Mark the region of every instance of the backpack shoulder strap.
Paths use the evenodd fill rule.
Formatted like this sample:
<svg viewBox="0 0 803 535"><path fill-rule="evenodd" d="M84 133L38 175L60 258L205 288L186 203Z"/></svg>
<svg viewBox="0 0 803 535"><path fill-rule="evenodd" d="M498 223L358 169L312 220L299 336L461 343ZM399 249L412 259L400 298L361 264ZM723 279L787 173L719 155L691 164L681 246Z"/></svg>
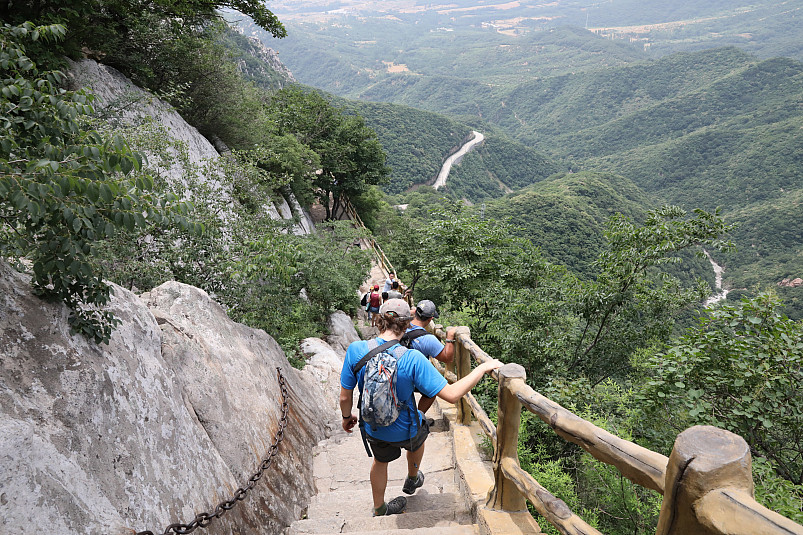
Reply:
<svg viewBox="0 0 803 535"><path fill-rule="evenodd" d="M375 355L399 343L399 340L390 340L378 346L376 339L368 341L369 347L369 352L354 365L353 371L355 374Z"/></svg>
<svg viewBox="0 0 803 535"><path fill-rule="evenodd" d="M422 336L429 334L429 332L422 328L418 328L410 331L405 332L405 333L400 341L401 344L409 347L413 340Z"/></svg>

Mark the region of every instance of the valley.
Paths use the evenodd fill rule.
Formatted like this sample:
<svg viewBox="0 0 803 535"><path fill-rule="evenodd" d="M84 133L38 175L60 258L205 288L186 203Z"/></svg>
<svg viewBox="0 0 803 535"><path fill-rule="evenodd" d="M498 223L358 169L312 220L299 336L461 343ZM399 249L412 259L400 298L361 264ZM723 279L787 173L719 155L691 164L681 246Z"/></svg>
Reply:
<svg viewBox="0 0 803 535"><path fill-rule="evenodd" d="M552 172L583 171L619 174L643 191L644 209L668 202L686 208L718 209L734 224L735 252L711 254L726 269L724 286L735 289L732 299L772 286L790 303L789 315L803 317L796 292L775 283L802 274L803 238L795 229L803 228L803 217L794 200L800 196L803 173L800 133L803 123L803 57L796 29L803 0L752 3L714 2L708 3L606 2L590 5L570 1L549 3L455 1L447 5L416 2L277 2L273 7L287 22L290 36L281 40L260 37L277 51L299 81L342 97L341 103L358 111L379 134L395 176L384 191L398 195L415 184L432 183L443 160L460 143L437 133L441 149L432 154L399 141L397 125L378 118L400 105L448 118L462 131L480 130L488 135L485 144L453 168L444 193L474 203L492 200L510 207L522 188L535 187ZM754 219L757 213L774 213L770 223ZM584 203L596 204L594 191L586 192ZM558 243L539 232L529 237ZM408 120L404 131L417 129ZM577 262L561 254L562 261Z"/></svg>

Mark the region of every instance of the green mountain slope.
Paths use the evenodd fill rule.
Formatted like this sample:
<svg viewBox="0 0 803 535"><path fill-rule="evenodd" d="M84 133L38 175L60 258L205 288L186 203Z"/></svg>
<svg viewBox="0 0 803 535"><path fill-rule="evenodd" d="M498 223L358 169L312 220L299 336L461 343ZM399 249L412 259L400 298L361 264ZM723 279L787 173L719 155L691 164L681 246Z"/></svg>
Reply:
<svg viewBox="0 0 803 535"><path fill-rule="evenodd" d="M803 288L785 288L776 286L784 279L803 278L803 195L803 186L791 191L785 190L775 198L755 203L731 212L728 217L739 224L732 236L738 250L731 253L718 255L718 260L726 269L725 276L732 288L751 291L767 285L774 286L787 303L787 314L797 319L803 318ZM741 294L735 292L734 297Z"/></svg>
<svg viewBox="0 0 803 535"><path fill-rule="evenodd" d="M433 182L446 158L470 138L471 127L441 115L400 105L336 99L335 104L360 114L369 126L375 130L387 155L387 164L392 168L392 181L381 188L392 194L405 192L414 186ZM519 189L549 176L562 168L556 161L499 133L489 133L481 147L468 154L459 165L453 167L443 192L474 202L502 196L508 191Z"/></svg>
<svg viewBox="0 0 803 535"><path fill-rule="evenodd" d="M782 190L800 188L803 174L800 133L803 122L803 63L783 58L760 61L732 48L689 54L681 54L647 64L617 68L609 71L554 79L520 89L508 99L502 114L495 118L514 136L555 156L573 161L576 167L616 172L634 180L637 185L671 202L690 207L739 207L778 196ZM510 117L532 117L525 125Z"/></svg>
<svg viewBox="0 0 803 535"><path fill-rule="evenodd" d="M797 117L771 124L745 127L738 119L722 127L704 128L674 140L638 148L589 161L589 166L627 175L647 190L660 192L663 197L677 204L711 209L717 206L730 210L780 198L787 192L800 189L803 181L803 153L801 149L800 132L803 127L803 118Z"/></svg>
<svg viewBox="0 0 803 535"><path fill-rule="evenodd" d="M474 203L501 196L540 181L560 170L563 166L539 152L519 143L511 141L505 136L491 133L486 136L483 144L465 156L459 165L453 166L443 191L460 198L466 199Z"/></svg>
<svg viewBox="0 0 803 535"><path fill-rule="evenodd" d="M521 191L487 203L486 208L486 217L509 220L514 225L521 228L521 235L530 239L552 260L568 266L581 273L587 273L590 262L594 260L603 243L604 224L610 216L618 212L637 220L641 219L646 212L646 207L654 205L654 200L631 181L621 176L608 173L581 172L556 174Z"/></svg>
<svg viewBox="0 0 803 535"><path fill-rule="evenodd" d="M578 159L611 154L638 147L666 141L709 127L720 126L727 131L734 124L746 126L772 123L803 115L796 105L803 93L803 64L793 60L779 58L741 66L709 83L698 86L695 90L681 91L656 103L600 125L576 131L567 130L549 143L557 147L572 147L572 155ZM572 106L572 111L579 113L595 113L600 107L581 106ZM619 100L621 107L626 108L635 97L624 97ZM664 75L673 71L660 69L661 65L656 65L656 71ZM566 112L566 104L560 103L561 110ZM702 63L699 68L705 69L708 64Z"/></svg>
<svg viewBox="0 0 803 535"><path fill-rule="evenodd" d="M378 101L390 101L442 112L455 113L454 108L471 105L485 91L514 87L533 79L579 71L627 64L648 57L636 48L619 42L614 42L579 28L564 27L518 36L506 35L487 28L472 27L453 32L440 28L422 28L394 21L379 20L369 25L358 19L346 18L333 25L288 23L288 36L280 40L273 39L252 25L245 25L245 32L254 35L279 52L283 61L299 81L342 96ZM462 112L474 114L474 109Z"/></svg>
<svg viewBox="0 0 803 535"><path fill-rule="evenodd" d="M367 125L374 129L387 155L387 163L392 169L392 182L382 187L387 193L401 193L414 185L434 181L444 161L451 151L460 146L470 134L471 128L440 115L399 105L370 103L338 99L336 104L355 111L365 119Z"/></svg>
<svg viewBox="0 0 803 535"><path fill-rule="evenodd" d="M572 270L585 277L593 276L594 270L591 264L605 245L604 234L606 220L618 212L636 221L642 221L647 210L658 206L658 201L625 177L610 173L580 172L576 173L559 173L513 194L486 203L485 217L508 220L519 229L518 234L529 239L540 248L546 257L557 263L568 266ZM679 265L666 265L663 269L690 285L697 276L704 279L714 288L714 273L708 261L697 257L691 252L684 252Z"/></svg>
<svg viewBox="0 0 803 535"><path fill-rule="evenodd" d="M546 146L559 145L556 136L575 134L594 127L599 127L615 121L633 117L641 111L694 92L755 62L754 58L733 48L707 51L694 54L679 54L656 61L646 62L589 73L582 73L539 80L518 87L504 96L505 106L487 120L498 124L516 138ZM583 145L564 147L564 154L583 149Z"/></svg>

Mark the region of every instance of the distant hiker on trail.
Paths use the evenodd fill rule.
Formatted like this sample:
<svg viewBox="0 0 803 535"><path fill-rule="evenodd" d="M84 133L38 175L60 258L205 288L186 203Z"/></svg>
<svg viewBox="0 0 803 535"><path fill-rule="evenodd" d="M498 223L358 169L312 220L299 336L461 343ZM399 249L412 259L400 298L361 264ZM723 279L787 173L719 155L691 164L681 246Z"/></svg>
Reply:
<svg viewBox="0 0 803 535"><path fill-rule="evenodd" d="M394 280L389 291L387 291L388 299L399 299L404 298L400 290L399 282L396 280Z"/></svg>
<svg viewBox="0 0 803 535"><path fill-rule="evenodd" d="M378 312L379 314L380 307L382 303L382 297L379 291L379 285L375 284L371 290L368 299L368 306L367 311L373 327L375 324L375 317Z"/></svg>
<svg viewBox="0 0 803 535"><path fill-rule="evenodd" d="M375 316L380 335L374 340L352 342L347 350L341 374L341 391L339 399L343 429L350 434L359 421L367 453L374 458L370 471L374 516L397 514L405 510L408 501L402 495L385 503L389 463L400 457L402 447L406 450L408 474L402 488L403 493L412 494L424 484L424 474L420 469L429 426L424 416L415 406L414 389L429 397L437 396L450 403L455 403L478 383L484 374L502 366L501 362L494 359L481 364L460 380L450 385L418 350L405 348L397 343L411 322L410 308L403 300L391 299L382 305L380 313ZM377 425L369 423L388 408L397 409L396 413L390 413L393 419L387 424ZM353 413L353 389L359 385L360 392L359 417ZM391 397L379 397L378 392L388 392L381 387L390 384ZM391 404L380 403L390 398Z"/></svg>
<svg viewBox="0 0 803 535"><path fill-rule="evenodd" d="M391 271L388 276L384 283L383 292L387 292L391 290L393 282L396 280L396 274L392 272Z"/></svg>
<svg viewBox="0 0 803 535"><path fill-rule="evenodd" d="M434 335L429 333L426 328L431 323L433 318L439 317L435 304L429 300L422 300L415 306L414 318L400 342L407 347L418 350L427 357L432 357L444 363L449 363L453 361L455 344L455 327L448 328L446 334L445 345ZM435 398L422 396L418 405L419 410L426 413L433 403Z"/></svg>

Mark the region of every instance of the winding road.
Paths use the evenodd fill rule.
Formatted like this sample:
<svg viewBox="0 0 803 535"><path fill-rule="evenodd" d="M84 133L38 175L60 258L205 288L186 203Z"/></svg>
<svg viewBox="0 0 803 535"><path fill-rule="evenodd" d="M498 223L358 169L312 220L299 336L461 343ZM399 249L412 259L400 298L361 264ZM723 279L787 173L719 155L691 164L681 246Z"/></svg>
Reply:
<svg viewBox="0 0 803 535"><path fill-rule="evenodd" d="M443 165L433 186L436 190L445 185L447 179L452 166L460 163L461 159L476 146L484 141L484 135L476 131L472 131L474 137L468 141L455 153L447 158Z"/></svg>
<svg viewBox="0 0 803 535"><path fill-rule="evenodd" d="M715 262L707 250L702 250L707 257L712 266L715 273L715 284L717 293L706 300L704 304L707 307L725 299L730 290L722 288L722 276L724 269Z"/></svg>

